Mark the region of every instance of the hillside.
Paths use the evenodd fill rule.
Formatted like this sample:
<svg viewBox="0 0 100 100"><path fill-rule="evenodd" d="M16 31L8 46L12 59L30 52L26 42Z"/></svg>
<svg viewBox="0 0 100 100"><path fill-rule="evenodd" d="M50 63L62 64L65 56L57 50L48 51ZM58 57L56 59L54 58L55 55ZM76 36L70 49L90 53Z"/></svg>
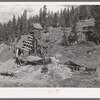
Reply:
<svg viewBox="0 0 100 100"><path fill-rule="evenodd" d="M45 44L48 45L48 56L51 57L52 61L52 63L46 66L49 68L49 69L47 73L41 73L41 67L42 69L43 65L28 65L18 66L15 62L12 55L12 59L8 54L12 54L11 51L3 51L0 57L0 58L3 62L1 62L0 71L0 73L2 73L0 76L0 86L3 87L100 87L100 76L99 78L100 72L100 46L97 46L95 43L91 42L81 43L75 44L71 46L62 46L59 44L61 39L62 39L63 31L60 29L62 28L52 28L52 30L48 32L48 35L44 33L44 37L43 39ZM84 69L79 71L73 71L73 73L69 67L68 69L68 65L64 65L64 63L68 62L69 60L81 66L83 66L89 68L97 68L97 69L96 73L89 74L88 72L84 71ZM3 74L4 73L8 73L8 76L4 75ZM44 40L49 39L49 43ZM5 59L3 58L7 58L7 59ZM4 53L4 57L3 55ZM8 57L9 59L8 61ZM4 62L3 60L4 59Z"/></svg>

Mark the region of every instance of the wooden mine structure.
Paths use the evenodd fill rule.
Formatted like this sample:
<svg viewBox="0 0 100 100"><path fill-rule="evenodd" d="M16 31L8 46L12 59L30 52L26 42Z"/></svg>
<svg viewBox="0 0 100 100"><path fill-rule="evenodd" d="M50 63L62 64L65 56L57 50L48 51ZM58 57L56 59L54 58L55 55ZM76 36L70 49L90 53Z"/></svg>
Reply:
<svg viewBox="0 0 100 100"><path fill-rule="evenodd" d="M36 55L43 56L43 52L42 54L43 50L41 42L41 38L42 38L41 36L41 32L42 28L40 24L36 23L32 23L34 24L31 24L30 33L29 35L22 35L20 40L19 41L16 46L16 57L18 57L22 52L24 56L30 55L31 54Z"/></svg>

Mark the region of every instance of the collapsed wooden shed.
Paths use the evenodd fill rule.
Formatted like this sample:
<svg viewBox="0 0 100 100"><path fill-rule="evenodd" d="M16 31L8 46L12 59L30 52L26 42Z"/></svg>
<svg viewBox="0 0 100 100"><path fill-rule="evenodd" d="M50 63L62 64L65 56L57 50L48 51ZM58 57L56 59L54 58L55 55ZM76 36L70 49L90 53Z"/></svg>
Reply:
<svg viewBox="0 0 100 100"><path fill-rule="evenodd" d="M39 51L41 48L40 49L41 40L42 36L41 38L41 32L42 28L40 24L36 23L32 23L34 24L31 24L30 33L27 35L22 35L20 40L19 41L16 46L16 56L17 58L19 54L20 56L20 53L24 55L30 55L30 53L36 55L38 55Z"/></svg>

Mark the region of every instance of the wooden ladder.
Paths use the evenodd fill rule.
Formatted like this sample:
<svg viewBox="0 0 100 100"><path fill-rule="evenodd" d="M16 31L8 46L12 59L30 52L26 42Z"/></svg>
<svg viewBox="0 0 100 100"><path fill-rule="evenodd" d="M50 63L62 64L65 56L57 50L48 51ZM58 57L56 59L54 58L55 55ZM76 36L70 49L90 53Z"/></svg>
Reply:
<svg viewBox="0 0 100 100"><path fill-rule="evenodd" d="M30 34L27 39L27 41L26 39L23 43L22 49L23 47L23 49L28 51L32 49L33 46L32 43L33 38Z"/></svg>

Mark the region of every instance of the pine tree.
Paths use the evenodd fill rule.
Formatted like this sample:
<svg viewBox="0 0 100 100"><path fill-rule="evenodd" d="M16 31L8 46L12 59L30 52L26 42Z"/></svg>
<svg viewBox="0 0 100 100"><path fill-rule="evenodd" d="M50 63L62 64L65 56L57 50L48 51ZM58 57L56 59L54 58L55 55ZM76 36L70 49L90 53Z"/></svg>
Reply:
<svg viewBox="0 0 100 100"><path fill-rule="evenodd" d="M91 6L93 5L88 5L86 6L87 12L87 17L88 19L92 18L92 16L91 9L92 11Z"/></svg>
<svg viewBox="0 0 100 100"><path fill-rule="evenodd" d="M14 40L13 35L14 34L16 34L12 32L14 32L13 27L12 21L11 20L7 23L8 31L8 41L10 45L13 41Z"/></svg>
<svg viewBox="0 0 100 100"><path fill-rule="evenodd" d="M33 17L31 17L33 16L29 17L28 22L28 32L30 32L30 28L32 23L33 23Z"/></svg>
<svg viewBox="0 0 100 100"><path fill-rule="evenodd" d="M71 22L70 16L70 12L68 7L66 18L66 27L70 27L70 20Z"/></svg>
<svg viewBox="0 0 100 100"><path fill-rule="evenodd" d="M47 24L47 28L49 26L53 26L53 13L49 11L48 11Z"/></svg>
<svg viewBox="0 0 100 100"><path fill-rule="evenodd" d="M62 46L67 46L68 44L68 40L65 34L65 32L62 37L62 43L61 41Z"/></svg>
<svg viewBox="0 0 100 100"><path fill-rule="evenodd" d="M9 40L8 35L8 29L7 24L4 23L4 28L3 26L4 29L3 38L6 44L8 44L8 38Z"/></svg>
<svg viewBox="0 0 100 100"><path fill-rule="evenodd" d="M73 25L75 13L75 10L73 6L72 7L70 13L70 23L72 27Z"/></svg>
<svg viewBox="0 0 100 100"><path fill-rule="evenodd" d="M12 42L13 42L16 36L16 19L14 14L12 22Z"/></svg>
<svg viewBox="0 0 100 100"><path fill-rule="evenodd" d="M74 41L77 41L77 32L76 28L77 24L77 18L75 14L72 20L72 26L71 26L73 37L74 35Z"/></svg>
<svg viewBox="0 0 100 100"><path fill-rule="evenodd" d="M3 40L3 26L0 22L0 44Z"/></svg>
<svg viewBox="0 0 100 100"><path fill-rule="evenodd" d="M91 10L92 8L92 13L95 20L95 23L94 28L96 33L99 38L100 36L100 5L96 5L92 6Z"/></svg>
<svg viewBox="0 0 100 100"><path fill-rule="evenodd" d="M33 22L38 23L39 23L39 16L37 15L36 14L33 18Z"/></svg>
<svg viewBox="0 0 100 100"><path fill-rule="evenodd" d="M62 16L64 20L65 26L66 28L67 24L67 12L66 7L63 11L63 15Z"/></svg>
<svg viewBox="0 0 100 100"><path fill-rule="evenodd" d="M44 5L43 10L43 17L42 24L43 28L46 28L47 26L47 9L46 5Z"/></svg>
<svg viewBox="0 0 100 100"><path fill-rule="evenodd" d="M27 10L25 10L23 14L23 18L22 16L23 21L23 25L22 30L23 30L23 34L28 34L28 30L27 21Z"/></svg>
<svg viewBox="0 0 100 100"><path fill-rule="evenodd" d="M18 15L17 26L16 24L17 33L18 41L21 37L21 19Z"/></svg>
<svg viewBox="0 0 100 100"><path fill-rule="evenodd" d="M82 20L89 18L88 17L88 15L86 5L81 5L79 9L79 19Z"/></svg>
<svg viewBox="0 0 100 100"><path fill-rule="evenodd" d="M58 17L57 13L54 13L53 24L54 27L57 27L58 21Z"/></svg>
<svg viewBox="0 0 100 100"><path fill-rule="evenodd" d="M41 25L42 23L43 17L43 13L42 8L40 8L39 15L39 21Z"/></svg>
<svg viewBox="0 0 100 100"><path fill-rule="evenodd" d="M76 33L77 20L77 18L75 14L72 20L72 28L71 26L72 30L72 34L73 32L76 36L77 31Z"/></svg>
<svg viewBox="0 0 100 100"><path fill-rule="evenodd" d="M60 24L62 27L66 27L66 22L64 18L64 15L62 9L60 11Z"/></svg>

